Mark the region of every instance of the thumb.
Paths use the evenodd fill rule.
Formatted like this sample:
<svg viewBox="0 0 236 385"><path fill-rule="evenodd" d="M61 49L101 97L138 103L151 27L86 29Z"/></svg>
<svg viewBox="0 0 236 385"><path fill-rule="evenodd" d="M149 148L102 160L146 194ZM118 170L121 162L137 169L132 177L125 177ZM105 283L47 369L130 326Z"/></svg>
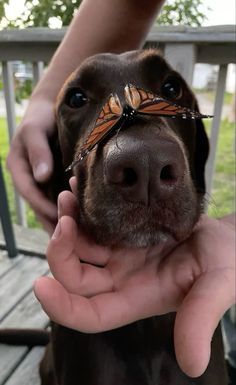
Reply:
<svg viewBox="0 0 236 385"><path fill-rule="evenodd" d="M59 221L57 225L53 235L49 243L47 250L47 258L51 271L53 275L66 289L68 291L74 292L78 286L80 282L82 271L79 258L76 254L75 249L76 240L77 236L77 228L75 223L71 217L63 216Z"/></svg>
<svg viewBox="0 0 236 385"><path fill-rule="evenodd" d="M195 284L185 299L177 313L174 333L176 357L181 368L185 373L191 377L197 377L203 374L206 369L210 359L211 349L211 341L215 330L225 312L234 302L233 298L234 288L232 273L230 269L221 270L203 275Z"/></svg>
<svg viewBox="0 0 236 385"><path fill-rule="evenodd" d="M28 153L30 165L31 165L34 177L37 182L46 182L52 173L53 169L53 159L50 147L48 141L47 135L39 130L32 130L27 136L27 138L25 138L26 146Z"/></svg>

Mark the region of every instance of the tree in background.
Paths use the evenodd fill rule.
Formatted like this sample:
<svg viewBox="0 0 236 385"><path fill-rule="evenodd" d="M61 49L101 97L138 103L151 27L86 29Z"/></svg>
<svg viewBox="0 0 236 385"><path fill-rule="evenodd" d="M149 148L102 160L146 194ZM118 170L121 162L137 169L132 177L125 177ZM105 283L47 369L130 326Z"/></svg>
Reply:
<svg viewBox="0 0 236 385"><path fill-rule="evenodd" d="M188 25L193 27L197 27L202 25L202 24L207 18L201 9L204 3L203 0L167 0L157 21L159 25Z"/></svg>
<svg viewBox="0 0 236 385"><path fill-rule="evenodd" d="M4 26L9 27L21 28L30 27L50 27L52 21L56 19L58 26L65 26L69 25L75 11L79 6L82 0L25 0L25 6L21 14L14 20L7 19L6 14L6 8L5 6L9 4L10 0L1 0L0 7L0 25L2 20L4 20ZM202 0L167 0L157 21L159 25L187 25L195 27L202 25L202 22L206 19L206 15L201 11L204 1Z"/></svg>
<svg viewBox="0 0 236 385"><path fill-rule="evenodd" d="M7 6L10 4L11 0L0 0L0 29L7 28L47 27L59 27L69 25L73 17L74 13L79 7L82 0L25 0L22 12L13 20L7 19ZM203 0L167 0L157 20L158 25L180 25L200 26L206 17L202 11L200 10L203 5ZM31 93L33 85L32 80L28 79L20 82L15 78L15 88L16 100L19 102L28 97ZM0 83L0 89L2 88Z"/></svg>
<svg viewBox="0 0 236 385"><path fill-rule="evenodd" d="M25 0L25 11L23 15L25 16L24 26L45 27L50 27L50 20L56 18L60 22L61 26L65 26L69 25L73 17L74 13L79 7L81 0L35 0L33 1L29 0ZM20 24L21 19L17 20Z"/></svg>

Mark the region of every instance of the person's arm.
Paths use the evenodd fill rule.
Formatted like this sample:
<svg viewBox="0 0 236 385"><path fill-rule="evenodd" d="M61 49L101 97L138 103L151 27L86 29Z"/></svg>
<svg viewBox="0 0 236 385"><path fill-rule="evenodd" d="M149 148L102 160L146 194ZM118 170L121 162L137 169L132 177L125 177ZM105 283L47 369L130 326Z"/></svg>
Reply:
<svg viewBox="0 0 236 385"><path fill-rule="evenodd" d="M161 7L165 0L150 0L146 2L142 0L84 0L76 14L61 44L53 57L47 72L35 91L34 96L38 96L42 93L50 98L54 100L67 76L86 58L97 53L106 52L118 53L139 48L143 45L145 38Z"/></svg>
<svg viewBox="0 0 236 385"><path fill-rule="evenodd" d="M53 159L48 143L48 139L55 130L54 105L58 93L67 76L87 57L100 52L120 52L139 48L143 43L147 33L164 1L165 0L150 0L146 2L142 0L84 0L73 20L61 44L57 50L47 70L32 94L28 108L12 142L7 164L17 188L23 197L29 202L46 229L52 232L56 219L56 208L43 194L36 183L45 182L51 175L53 168Z"/></svg>

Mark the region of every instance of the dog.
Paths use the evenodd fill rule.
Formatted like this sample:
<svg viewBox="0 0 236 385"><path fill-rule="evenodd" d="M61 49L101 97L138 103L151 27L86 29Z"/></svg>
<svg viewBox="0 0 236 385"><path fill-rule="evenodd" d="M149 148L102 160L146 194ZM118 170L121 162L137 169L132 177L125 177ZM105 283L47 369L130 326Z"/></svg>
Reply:
<svg viewBox="0 0 236 385"><path fill-rule="evenodd" d="M65 169L72 169L77 179L79 207L78 222L85 232L97 243L105 246L141 248L157 245L163 242L167 245L173 241L180 243L188 238L204 209L204 198L205 188L204 171L209 149L208 140L201 119L185 119L139 112L142 101L139 100L137 110L127 107L127 99L134 103L131 99L138 91L140 99L144 96L151 99L155 95L168 101L173 108L177 105L189 110L198 111L197 101L183 78L168 64L156 49L127 52L119 55L111 54L99 54L87 59L69 78L59 94L56 107L59 146L54 149L55 167L53 189L55 198L68 184L70 172L64 173ZM41 385L227 385L221 330L218 326L213 339L211 359L207 370L201 377L193 379L183 373L176 362L173 341L173 329L176 314L171 314L153 317L110 331L94 334L86 334L52 323L51 338L40 366ZM92 138L101 119L102 130L106 130L110 117L114 120L104 136ZM112 106L117 112L112 114Z"/></svg>
<svg viewBox="0 0 236 385"><path fill-rule="evenodd" d="M94 131L94 123L101 112L106 112L109 95L117 95L121 107L127 104L127 85L133 84L135 90L147 90L147 94L157 95L173 103L198 111L197 101L186 83L178 73L171 68L156 49L127 52L121 55L107 54L99 54L87 59L69 78L63 87L59 95L56 108L59 144L64 169L72 164L79 188L79 203L80 211L78 221L86 233L97 243L113 247L127 246L132 248L149 247L170 239L181 242L190 235L204 207L204 198L205 188L204 171L209 149L208 140L201 119L172 119L168 117L138 114L133 118L124 119L117 129L111 129L106 136L90 149L91 135ZM96 334L86 334L71 330L56 324L52 325L52 337L42 361L40 371L43 385L227 385L222 341L220 328L216 330L212 344L212 353L210 363L205 373L197 379L189 378L181 371L176 362L173 343L174 314L169 314L139 321L118 329ZM57 175L62 175L60 169Z"/></svg>

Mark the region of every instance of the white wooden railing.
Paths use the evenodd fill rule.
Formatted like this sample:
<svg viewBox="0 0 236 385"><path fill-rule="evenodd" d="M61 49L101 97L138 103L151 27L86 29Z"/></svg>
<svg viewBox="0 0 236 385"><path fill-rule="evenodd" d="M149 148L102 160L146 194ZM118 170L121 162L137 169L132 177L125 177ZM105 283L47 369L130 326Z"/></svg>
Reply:
<svg viewBox="0 0 236 385"><path fill-rule="evenodd" d="M160 27L154 26L147 37L147 46L157 47L164 51L164 55L173 67L180 72L189 84L192 85L194 66L197 63L219 64L219 68L217 86L214 107L214 118L212 124L210 141L211 151L206 170L207 190L210 194L213 179L215 159L225 88L227 70L228 64L236 62L235 48L235 26L225 26L194 28L182 27ZM19 60L33 62L33 71L34 83L36 84L42 73L44 65L48 63L58 45L64 36L66 29L52 30L45 28L31 28L23 30L5 30L0 32L0 60L2 63L2 69L9 135L10 141L16 128L16 122L14 88L12 68L12 61ZM26 219L24 205L16 192L16 205L18 222L26 226Z"/></svg>

